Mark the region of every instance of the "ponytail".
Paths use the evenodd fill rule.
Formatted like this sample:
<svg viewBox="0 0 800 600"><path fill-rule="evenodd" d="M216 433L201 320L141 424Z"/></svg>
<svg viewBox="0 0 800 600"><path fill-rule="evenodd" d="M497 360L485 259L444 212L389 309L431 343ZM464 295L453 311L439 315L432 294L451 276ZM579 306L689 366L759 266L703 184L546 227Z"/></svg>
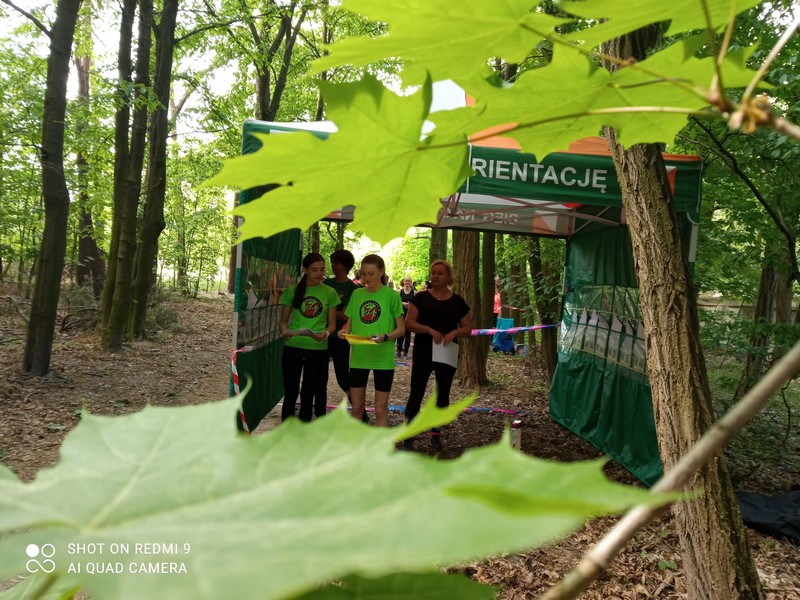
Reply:
<svg viewBox="0 0 800 600"><path fill-rule="evenodd" d="M303 299L306 293L307 285L307 273L304 274L299 281L295 289L294 295L292 300L291 307L299 310L301 307ZM319 253L311 252L305 256L302 262L303 268L307 270L313 263L320 262L324 262L324 258Z"/></svg>

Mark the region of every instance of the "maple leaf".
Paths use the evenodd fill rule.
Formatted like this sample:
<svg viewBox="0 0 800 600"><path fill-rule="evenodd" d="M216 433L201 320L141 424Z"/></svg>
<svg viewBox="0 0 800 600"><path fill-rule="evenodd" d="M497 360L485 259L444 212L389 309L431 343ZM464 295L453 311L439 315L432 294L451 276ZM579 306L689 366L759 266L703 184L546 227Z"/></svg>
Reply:
<svg viewBox="0 0 800 600"><path fill-rule="evenodd" d="M282 598L308 592L329 581L355 577L374 578L423 570L549 542L579 527L588 516L616 512L639 503L659 505L671 498L607 481L601 472L602 461L559 464L532 458L513 450L507 433L499 444L469 451L455 461L438 461L419 454L395 451L396 441L450 419L471 399L442 412L429 402L410 427L382 428L363 426L342 408L307 425L293 419L262 435L249 437L236 433L231 417L242 399L234 398L220 402L176 408L148 407L139 413L113 418L85 414L63 443L60 462L28 484L17 480L9 470L0 466L0 579L25 574L33 544L51 558L55 570L42 582L59 590L82 588L94 598ZM142 574L143 564L177 563L178 573ZM22 583L22 591L36 589L41 576ZM350 579L349 587L370 586L369 582ZM440 586L439 580L421 587Z"/></svg>
<svg viewBox="0 0 800 600"><path fill-rule="evenodd" d="M759 0L677 0L666 3L659 0L644 0L636 3L635 9L628 3L617 0L583 0L579 2L565 0L558 5L566 12L600 23L592 27L565 35L565 39L580 41L591 47L654 23L669 21L671 25L665 35L672 36L684 32L709 28L714 29L730 21L734 15L759 4Z"/></svg>
<svg viewBox="0 0 800 600"><path fill-rule="evenodd" d="M441 198L453 193L471 172L467 163L467 149L463 134L449 138L434 133L422 139L422 126L428 114L431 97L430 79L415 95L399 96L386 89L372 76L357 83L322 86L329 114L339 129L324 140L303 132L281 135L257 135L263 146L257 152L225 161L222 170L203 185L224 185L245 189L267 184L281 185L260 198L236 208L233 212L245 218L240 238L265 237L293 227L304 229L342 206L356 205L355 226L371 238L384 243L403 234L412 226L435 221Z"/></svg>
<svg viewBox="0 0 800 600"><path fill-rule="evenodd" d="M389 35L376 38L351 38L338 41L331 46L331 53L317 60L312 67L317 72L343 65L364 65L393 57L402 57L406 67L401 75L405 84L418 84L428 72L434 80L472 76L486 65L488 59L499 57L511 63L521 63L533 48L552 33L555 27L567 20L531 11L538 3L527 0L505 0L493 2L482 0L466 0L456 3L446 0L401 0L389 2L364 0L346 0L342 6L373 20L389 23Z"/></svg>

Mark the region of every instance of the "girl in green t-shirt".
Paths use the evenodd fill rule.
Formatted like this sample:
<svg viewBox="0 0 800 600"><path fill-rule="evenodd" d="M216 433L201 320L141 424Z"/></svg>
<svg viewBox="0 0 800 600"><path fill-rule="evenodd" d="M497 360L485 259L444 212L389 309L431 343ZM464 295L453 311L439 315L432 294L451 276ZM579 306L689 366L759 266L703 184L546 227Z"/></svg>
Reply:
<svg viewBox="0 0 800 600"><path fill-rule="evenodd" d="M403 307L399 295L386 286L385 264L382 258L371 253L362 260L360 271L360 282L365 287L354 290L345 312L347 320L339 333L340 338L350 334L359 337L362 343L351 343L350 372L350 386L353 418L361 420L365 406L366 387L370 371L372 369L375 389L375 403L376 425L388 427L388 406L394 371L394 346L393 341L403 336L405 332Z"/></svg>
<svg viewBox="0 0 800 600"><path fill-rule="evenodd" d="M314 395L322 376L323 370L327 368L327 338L336 330L336 309L340 302L337 292L322 283L325 277L325 263L323 257L317 253L308 253L302 263L304 274L296 286L292 286L281 295L280 302L283 308L278 330L285 340L282 358L282 365L284 385L284 397L281 415L282 421L295 416L296 399L300 396L299 420L307 422L312 420ZM300 383L302 374L302 388Z"/></svg>

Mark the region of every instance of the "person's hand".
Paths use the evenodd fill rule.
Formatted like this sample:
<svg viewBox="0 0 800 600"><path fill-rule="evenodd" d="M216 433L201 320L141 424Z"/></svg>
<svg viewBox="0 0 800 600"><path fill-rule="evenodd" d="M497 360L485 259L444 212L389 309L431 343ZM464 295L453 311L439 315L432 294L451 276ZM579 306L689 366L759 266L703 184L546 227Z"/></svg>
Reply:
<svg viewBox="0 0 800 600"><path fill-rule="evenodd" d="M348 330L342 329L337 333L338 338L343 339L345 339L345 335L350 333Z"/></svg>
<svg viewBox="0 0 800 600"><path fill-rule="evenodd" d="M384 339L384 335L373 335L369 338L375 343L379 343L377 344L383 343Z"/></svg>
<svg viewBox="0 0 800 600"><path fill-rule="evenodd" d="M440 332L429 327L428 329L428 333L432 336L434 343L439 344L441 344L444 338L443 334Z"/></svg>
<svg viewBox="0 0 800 600"><path fill-rule="evenodd" d="M452 331L447 334L443 336L443 342L442 340L443 345L446 345L456 338L457 336L455 331Z"/></svg>
<svg viewBox="0 0 800 600"><path fill-rule="evenodd" d="M312 336L311 336L314 340L319 342L325 340L329 335L328 331L326 330L321 331L323 332L313 333L312 332Z"/></svg>
<svg viewBox="0 0 800 600"><path fill-rule="evenodd" d="M288 330L281 333L282 337L286 339L289 339L295 336Z"/></svg>

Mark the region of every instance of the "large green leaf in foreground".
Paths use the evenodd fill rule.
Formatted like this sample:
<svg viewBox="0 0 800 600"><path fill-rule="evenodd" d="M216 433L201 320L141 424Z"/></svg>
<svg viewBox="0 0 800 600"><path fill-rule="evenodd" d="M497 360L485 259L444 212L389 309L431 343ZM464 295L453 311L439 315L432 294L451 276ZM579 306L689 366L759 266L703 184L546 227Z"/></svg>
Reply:
<svg viewBox="0 0 800 600"><path fill-rule="evenodd" d="M257 152L226 161L221 171L204 185L228 185L240 190L274 182L282 186L234 210L244 218L240 239L269 236L292 227L305 229L335 210L348 205L356 205L355 226L374 240L384 243L405 234L409 227L434 220L441 205L439 200L455 191L470 173L464 136L446 139L434 134L421 141L423 124L428 114L431 98L430 81L417 94L401 97L384 88L376 79L369 77L358 83L323 86L328 114L340 130L323 141L307 133L259 136L263 145Z"/></svg>
<svg viewBox="0 0 800 600"><path fill-rule="evenodd" d="M496 57L511 63L522 63L536 45L552 34L555 27L567 21L543 13L531 12L537 3L530 0L506 0L491 2L483 0L463 0L459 3L448 0L346 0L343 6L372 20L388 23L390 30L388 35L376 38L362 37L343 39L333 44L330 53L315 61L313 69L318 72L336 66L350 65L361 66L394 57L402 57L406 64L402 76L405 84L418 84L423 80L426 70L435 80L453 78L471 77L486 65L488 59Z"/></svg>
<svg viewBox="0 0 800 600"><path fill-rule="evenodd" d="M395 441L414 432L406 428L385 429L365 426L340 409L308 425L293 420L262 436L246 437L235 432L230 418L239 400L179 408L150 408L118 419L87 415L63 443L60 463L26 485L4 471L0 485L0 580L26 573L28 545L51 546L58 589L78 584L95 598L280 598L309 591L328 581L353 576L372 578L413 571L546 543L580 526L591 515L619 511L637 502L656 502L647 492L607 482L598 462L562 464L534 460L511 449L507 439L499 445L472 450L456 461L436 461L424 456L395 450ZM425 408L416 427L430 426L441 412Z"/></svg>

